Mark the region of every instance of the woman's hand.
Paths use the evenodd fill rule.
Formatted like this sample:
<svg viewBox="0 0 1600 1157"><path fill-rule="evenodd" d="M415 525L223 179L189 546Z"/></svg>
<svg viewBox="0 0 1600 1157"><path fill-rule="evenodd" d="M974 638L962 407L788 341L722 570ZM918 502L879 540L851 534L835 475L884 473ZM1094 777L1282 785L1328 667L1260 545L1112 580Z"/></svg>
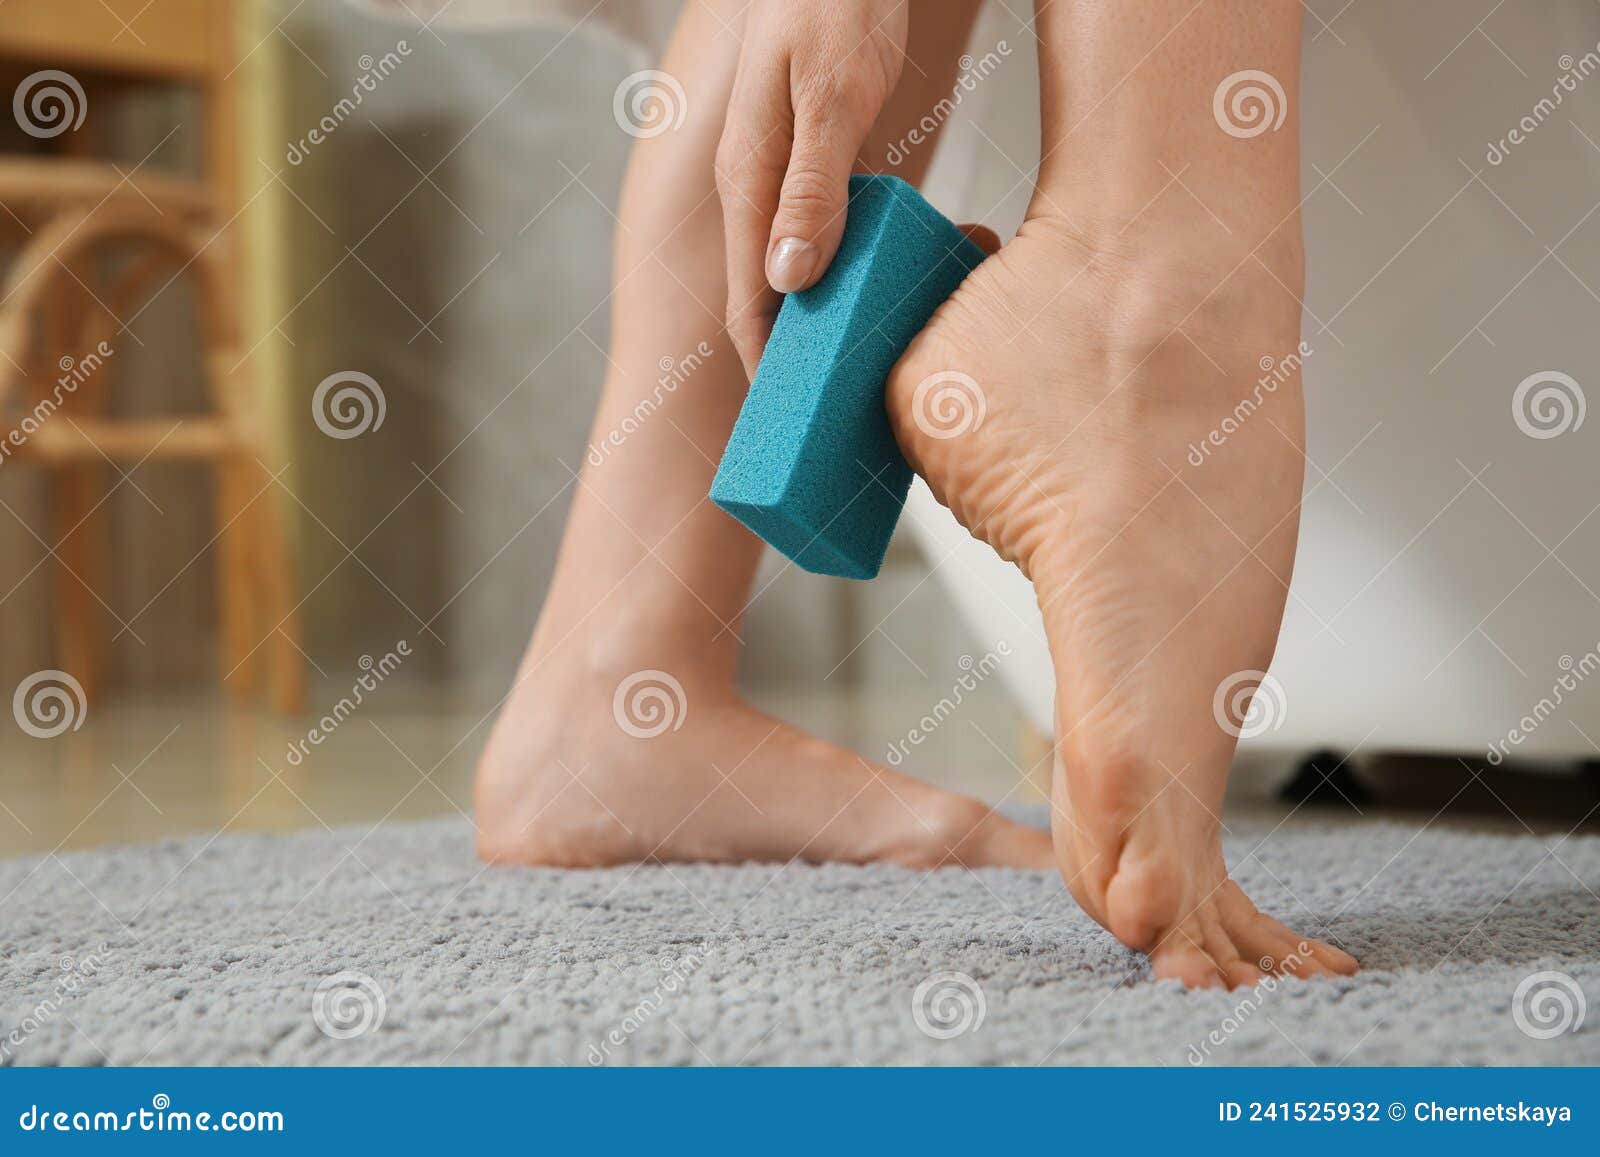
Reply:
<svg viewBox="0 0 1600 1157"><path fill-rule="evenodd" d="M716 182L723 208L728 266L727 328L749 375L753 377L783 294L807 288L819 279L836 253L844 228L849 177L862 144L899 79L904 61L909 7L907 0L755 0L748 11L737 75L716 160Z"/></svg>

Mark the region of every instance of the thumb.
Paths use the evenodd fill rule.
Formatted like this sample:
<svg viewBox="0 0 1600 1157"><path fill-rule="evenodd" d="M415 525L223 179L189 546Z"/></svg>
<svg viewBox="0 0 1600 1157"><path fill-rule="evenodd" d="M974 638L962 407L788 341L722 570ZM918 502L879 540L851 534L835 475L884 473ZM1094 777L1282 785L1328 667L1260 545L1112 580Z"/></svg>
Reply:
<svg viewBox="0 0 1600 1157"><path fill-rule="evenodd" d="M766 275L772 288L785 294L810 287L822 276L835 256L845 227L850 173L867 129L842 124L836 115L826 119L804 115L795 124L795 138L770 234L766 258Z"/></svg>

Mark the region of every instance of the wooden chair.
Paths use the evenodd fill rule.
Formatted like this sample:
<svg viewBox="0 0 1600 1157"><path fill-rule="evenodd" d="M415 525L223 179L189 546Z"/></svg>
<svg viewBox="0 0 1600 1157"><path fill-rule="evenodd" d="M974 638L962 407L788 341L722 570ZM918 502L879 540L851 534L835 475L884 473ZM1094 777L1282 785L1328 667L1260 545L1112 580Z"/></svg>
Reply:
<svg viewBox="0 0 1600 1157"><path fill-rule="evenodd" d="M207 124L205 177L192 181L139 169L131 174L81 156L0 156L0 229L14 233L21 244L0 285L0 433L7 462L36 462L51 473L58 562L55 611L59 663L92 694L104 668L105 641L99 596L107 577L105 544L85 522L105 498L107 464L185 460L209 463L214 484L222 675L230 692L244 698L265 687L277 708L296 712L304 699L304 673L289 556L256 399L241 366L238 247L226 227L237 214L231 5L224 0L157 0L142 7L91 0L10 0L0 24L0 61L79 69L77 78L168 79L199 88ZM118 361L97 351L118 348L121 326L148 298L181 278L192 284L209 410L205 414L131 420L108 417L106 402ZM167 34L124 37L116 27L144 11Z"/></svg>

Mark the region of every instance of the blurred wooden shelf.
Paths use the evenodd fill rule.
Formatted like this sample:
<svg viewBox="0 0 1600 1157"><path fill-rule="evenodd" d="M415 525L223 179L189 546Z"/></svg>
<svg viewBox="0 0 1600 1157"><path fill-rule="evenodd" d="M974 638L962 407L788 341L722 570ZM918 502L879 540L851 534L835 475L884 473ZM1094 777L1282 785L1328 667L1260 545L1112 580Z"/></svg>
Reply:
<svg viewBox="0 0 1600 1157"><path fill-rule="evenodd" d="M251 54L235 43L239 6L232 0L0 0L0 66L7 72L65 73L24 78L15 95L25 102L30 80L80 101L35 133L37 152L0 159L0 227L20 244L0 291L0 402L33 420L3 435L7 459L30 459L50 469L59 572L54 606L59 662L91 693L106 660L97 589L108 581L107 542L81 528L109 494L108 461L205 460L214 487L222 675L231 694L253 696L265 675L271 700L286 712L303 704L305 679L287 535L273 488L255 378L242 353L239 293L242 249L233 234L242 209L239 134L241 67ZM208 411L194 416L113 418L105 403L122 359L101 353L91 373L79 373L93 351L112 350L150 296L181 280L190 284ZM102 110L146 84L179 85L197 98L200 168L194 179L95 158L95 144L111 145Z"/></svg>
<svg viewBox="0 0 1600 1157"><path fill-rule="evenodd" d="M164 460L206 460L235 455L247 455L252 447L223 422L206 414L190 418L126 420L87 419L44 422L24 444L8 452L8 457L51 464L72 462L137 461L157 456Z"/></svg>
<svg viewBox="0 0 1600 1157"><path fill-rule="evenodd" d="M212 197L200 182L139 169L128 173L104 162L67 158L58 159L21 156L0 156L0 203L25 222L43 213L53 215L65 208L91 208L124 200L141 202L164 213L172 212L186 219L206 219L212 214Z"/></svg>
<svg viewBox="0 0 1600 1157"><path fill-rule="evenodd" d="M198 79L217 68L216 39L231 24L231 4L220 0L5 0L0 18L0 56L71 70L76 67L174 79Z"/></svg>

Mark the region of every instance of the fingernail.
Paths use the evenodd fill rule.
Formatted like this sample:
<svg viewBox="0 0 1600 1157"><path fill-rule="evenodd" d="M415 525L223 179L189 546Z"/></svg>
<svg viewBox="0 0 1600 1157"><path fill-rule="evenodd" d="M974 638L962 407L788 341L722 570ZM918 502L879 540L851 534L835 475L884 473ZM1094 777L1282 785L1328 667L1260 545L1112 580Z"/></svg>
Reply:
<svg viewBox="0 0 1600 1157"><path fill-rule="evenodd" d="M777 241L770 251L767 262L767 273L769 281L773 288L783 293L794 292L805 286L815 268L819 254L816 245L796 237L784 237Z"/></svg>

